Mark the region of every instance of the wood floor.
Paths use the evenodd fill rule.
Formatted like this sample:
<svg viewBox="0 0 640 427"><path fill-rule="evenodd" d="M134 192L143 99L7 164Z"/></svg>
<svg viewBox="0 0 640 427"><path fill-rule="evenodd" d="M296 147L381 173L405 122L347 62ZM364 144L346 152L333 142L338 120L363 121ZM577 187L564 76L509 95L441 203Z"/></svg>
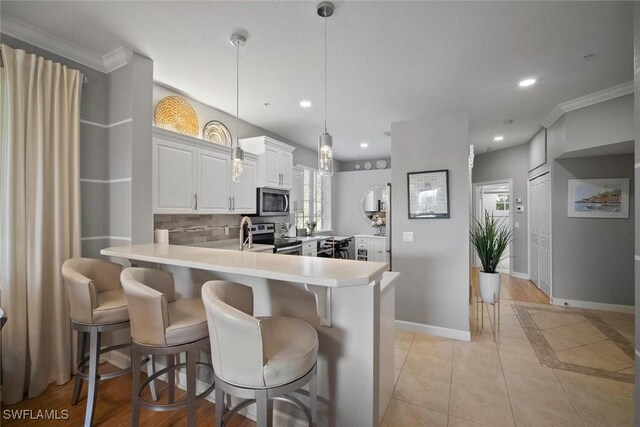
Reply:
<svg viewBox="0 0 640 427"><path fill-rule="evenodd" d="M38 397L31 399L26 399L16 405L2 405L0 425L5 426L35 427L71 425L83 425L85 413L87 382L84 386L81 399L77 405L71 406L70 402L72 393L73 381L68 383L60 386L52 384ZM130 426L132 409L131 398L132 381L130 374L121 377L100 382L98 390L98 397L93 425L109 427L122 426ZM140 425L157 427L182 426L187 426L187 413L186 409L174 411L157 412L141 409ZM68 417L67 421L55 420L18 420L7 417L7 410L11 411L24 410L31 410L34 418L38 410L57 410L60 417L63 410L68 410ZM197 402L197 425L214 426L214 404L203 399ZM255 422L241 416L235 416L228 425L234 427L243 427L256 426ZM159 381L160 402L164 403L167 395L166 384ZM106 372L116 368L106 363L101 366L101 372ZM176 394L177 401L184 398L184 391L177 389ZM144 398L149 399L148 393Z"/></svg>
<svg viewBox="0 0 640 427"><path fill-rule="evenodd" d="M501 292L503 292L507 295L501 295L502 298L525 302L548 304L550 303L549 297L532 283L531 281L514 277L507 274L501 274ZM471 280L474 297L478 294L478 277L480 268L474 268L471 272Z"/></svg>

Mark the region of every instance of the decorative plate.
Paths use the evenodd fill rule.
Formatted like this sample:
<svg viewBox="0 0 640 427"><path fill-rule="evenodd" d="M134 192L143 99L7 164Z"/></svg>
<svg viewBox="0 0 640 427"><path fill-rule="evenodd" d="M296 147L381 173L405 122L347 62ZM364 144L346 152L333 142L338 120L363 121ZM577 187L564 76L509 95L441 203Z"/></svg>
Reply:
<svg viewBox="0 0 640 427"><path fill-rule="evenodd" d="M384 159L383 159L376 161L376 168L379 169L384 169L388 166L388 162Z"/></svg>
<svg viewBox="0 0 640 427"><path fill-rule="evenodd" d="M356 163L354 167L355 167L356 170L359 170L361 167L359 163Z"/></svg>
<svg viewBox="0 0 640 427"><path fill-rule="evenodd" d="M372 163L368 161L364 163L364 167L366 170L370 170L372 167Z"/></svg>
<svg viewBox="0 0 640 427"><path fill-rule="evenodd" d="M232 146L232 138L230 132L226 126L221 122L216 120L212 120L205 125L203 129L203 139L212 143L221 145L226 146Z"/></svg>
<svg viewBox="0 0 640 427"><path fill-rule="evenodd" d="M156 126L173 131L195 137L198 135L199 127L198 119L195 111L189 102L183 98L178 96L167 96L158 102L155 111L154 119Z"/></svg>

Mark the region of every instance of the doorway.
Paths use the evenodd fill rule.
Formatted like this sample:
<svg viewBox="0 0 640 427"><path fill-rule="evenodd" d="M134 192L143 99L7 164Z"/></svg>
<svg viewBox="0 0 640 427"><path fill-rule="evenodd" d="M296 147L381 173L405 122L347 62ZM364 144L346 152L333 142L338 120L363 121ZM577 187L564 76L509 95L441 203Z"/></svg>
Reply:
<svg viewBox="0 0 640 427"><path fill-rule="evenodd" d="M504 224L511 229L513 222L513 209L512 179L477 183L473 183L474 189L473 193L474 217L483 222L485 211L497 218ZM506 252L508 255L504 257L498 266L498 271L504 273L511 274L512 270L512 246L510 243ZM481 267L479 260L476 255L474 258L474 266Z"/></svg>

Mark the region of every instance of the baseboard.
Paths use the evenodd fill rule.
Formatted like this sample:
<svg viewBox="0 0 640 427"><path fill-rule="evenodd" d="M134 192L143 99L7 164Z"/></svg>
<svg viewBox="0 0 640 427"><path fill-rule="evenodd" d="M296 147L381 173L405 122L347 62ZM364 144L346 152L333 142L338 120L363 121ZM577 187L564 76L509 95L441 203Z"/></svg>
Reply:
<svg viewBox="0 0 640 427"><path fill-rule="evenodd" d="M635 313L635 306L622 305L616 304L601 303L588 301L573 300L558 298L552 298L551 300L553 305L572 307L590 309L606 311L611 311L631 314Z"/></svg>
<svg viewBox="0 0 640 427"><path fill-rule="evenodd" d="M104 354L106 361L121 369L127 368L131 366L131 359L130 354L124 353L119 350L115 350Z"/></svg>
<svg viewBox="0 0 640 427"><path fill-rule="evenodd" d="M529 275L525 273L513 272L511 272L510 275L514 277L526 280L529 280Z"/></svg>
<svg viewBox="0 0 640 427"><path fill-rule="evenodd" d="M423 324L412 322L399 320L395 320L395 326L399 329L413 332L417 332L435 336L463 341L470 341L471 338L470 331L459 330L450 328L446 328L432 325Z"/></svg>

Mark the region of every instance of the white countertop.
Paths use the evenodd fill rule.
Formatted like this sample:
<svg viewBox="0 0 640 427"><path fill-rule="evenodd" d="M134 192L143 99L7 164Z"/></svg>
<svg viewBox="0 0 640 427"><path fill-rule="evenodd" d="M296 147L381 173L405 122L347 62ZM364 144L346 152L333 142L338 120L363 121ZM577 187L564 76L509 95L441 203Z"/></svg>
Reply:
<svg viewBox="0 0 640 427"><path fill-rule="evenodd" d="M380 280L382 274L387 268L387 263L298 256L217 249L151 243L147 244L128 245L106 248L99 251L103 255L141 261L235 274L321 286L332 287L367 285L376 280Z"/></svg>
<svg viewBox="0 0 640 427"><path fill-rule="evenodd" d="M303 242L318 241L331 239L332 237L333 236L325 235L317 235L315 236L305 236L307 237L299 236L294 237L296 238L291 238L294 239L299 240Z"/></svg>
<svg viewBox="0 0 640 427"><path fill-rule="evenodd" d="M386 236L381 236L369 234L357 234L353 236L355 237L374 238L382 239L386 239Z"/></svg>

